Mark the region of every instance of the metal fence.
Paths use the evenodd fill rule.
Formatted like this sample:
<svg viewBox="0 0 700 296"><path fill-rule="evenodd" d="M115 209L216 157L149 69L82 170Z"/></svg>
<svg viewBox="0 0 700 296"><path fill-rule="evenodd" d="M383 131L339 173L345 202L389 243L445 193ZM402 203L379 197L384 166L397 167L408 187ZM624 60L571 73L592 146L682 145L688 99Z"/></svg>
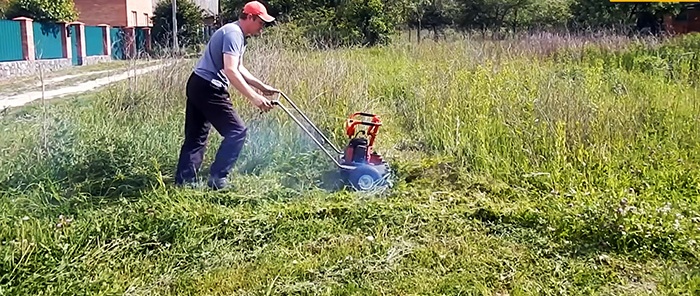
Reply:
<svg viewBox="0 0 700 296"><path fill-rule="evenodd" d="M60 25L51 23L45 23L33 22L33 29L35 53L36 59L55 59L64 57L63 51L62 34L65 32Z"/></svg>
<svg viewBox="0 0 700 296"><path fill-rule="evenodd" d="M112 58L117 59L125 59L124 46L124 31L120 28L110 28L110 34L111 46Z"/></svg>
<svg viewBox="0 0 700 296"><path fill-rule="evenodd" d="M103 26L84 26L84 40L79 38L79 25L59 23L50 23L34 22L30 20L0 20L0 62L21 61L28 59L44 60L51 59L62 59L67 57L68 51L70 51L73 65L79 65L85 62L82 58L87 57L104 55L108 49L104 47L107 40L105 34L109 34L111 44L107 44L111 49L111 58L120 60L134 58L139 58L150 50L150 28L139 27L135 28L127 28L113 27L106 31ZM80 41L84 41L84 57L80 54ZM24 32L23 24L27 24L28 32ZM26 43L22 40L26 35L28 39ZM24 51L29 47L29 52ZM33 38L28 35L32 34Z"/></svg>
<svg viewBox="0 0 700 296"><path fill-rule="evenodd" d="M104 31L102 27L94 26L85 26L84 30L85 30L86 55L89 56L103 55L104 53L103 45L104 39Z"/></svg>
<svg viewBox="0 0 700 296"><path fill-rule="evenodd" d="M0 20L0 62L15 61L23 60L23 52L21 26L19 22L8 20Z"/></svg>
<svg viewBox="0 0 700 296"><path fill-rule="evenodd" d="M137 52L144 52L146 49L146 34L143 28L135 28L135 33L134 31L136 43L136 48Z"/></svg>

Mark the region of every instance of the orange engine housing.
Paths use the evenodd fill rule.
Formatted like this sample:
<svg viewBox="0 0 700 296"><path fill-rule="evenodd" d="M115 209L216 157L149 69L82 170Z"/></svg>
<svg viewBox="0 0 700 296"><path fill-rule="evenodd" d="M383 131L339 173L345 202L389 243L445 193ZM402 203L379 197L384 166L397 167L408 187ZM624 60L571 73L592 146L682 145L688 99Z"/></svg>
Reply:
<svg viewBox="0 0 700 296"><path fill-rule="evenodd" d="M381 164L383 161L382 156L373 150L374 143L379 129L382 125L381 119L375 114L360 112L355 112L346 121L345 126L346 134L350 139L349 143L345 150L344 159L346 163L354 162L359 163ZM357 117L365 117L359 119Z"/></svg>

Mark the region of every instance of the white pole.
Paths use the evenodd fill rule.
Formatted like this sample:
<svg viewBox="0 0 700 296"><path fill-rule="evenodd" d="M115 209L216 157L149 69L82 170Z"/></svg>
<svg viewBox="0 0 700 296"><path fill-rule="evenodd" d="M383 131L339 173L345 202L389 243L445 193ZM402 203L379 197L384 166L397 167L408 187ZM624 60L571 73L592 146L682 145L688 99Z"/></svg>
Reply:
<svg viewBox="0 0 700 296"><path fill-rule="evenodd" d="M176 19L177 7L176 0L172 0L172 20L173 48L174 52L179 53L179 44L178 40L177 17Z"/></svg>

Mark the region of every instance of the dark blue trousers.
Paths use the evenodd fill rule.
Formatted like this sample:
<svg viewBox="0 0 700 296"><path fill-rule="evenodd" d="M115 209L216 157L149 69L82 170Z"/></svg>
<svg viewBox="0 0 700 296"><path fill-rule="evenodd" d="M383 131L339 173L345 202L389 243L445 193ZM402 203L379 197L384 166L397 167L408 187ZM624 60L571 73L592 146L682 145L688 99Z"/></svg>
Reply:
<svg viewBox="0 0 700 296"><path fill-rule="evenodd" d="M247 128L237 113L232 107L228 91L225 87L219 87L193 73L187 81L186 90L187 97L184 133L184 141L181 148L175 179L178 184L193 181L197 175L201 167L208 142L208 136L212 125L223 138L210 169L210 177L215 178L226 178L239 156L244 144L247 132Z"/></svg>

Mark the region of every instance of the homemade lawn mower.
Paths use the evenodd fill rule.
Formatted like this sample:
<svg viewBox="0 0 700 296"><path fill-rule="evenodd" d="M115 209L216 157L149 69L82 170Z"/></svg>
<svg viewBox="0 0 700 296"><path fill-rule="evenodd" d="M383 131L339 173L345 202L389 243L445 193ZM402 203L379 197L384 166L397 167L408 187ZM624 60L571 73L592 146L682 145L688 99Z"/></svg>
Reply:
<svg viewBox="0 0 700 296"><path fill-rule="evenodd" d="M286 94L280 92L280 96L284 98L322 138L336 153L335 157L292 113L278 100L273 101L273 104L280 106L313 140L336 165L339 169L340 177L345 185L349 185L357 191L369 191L391 185L389 179L391 172L388 164L374 148L375 137L382 123L379 117L374 114L362 112L353 113L345 122L345 131L350 140L343 152L337 148L297 106Z"/></svg>

